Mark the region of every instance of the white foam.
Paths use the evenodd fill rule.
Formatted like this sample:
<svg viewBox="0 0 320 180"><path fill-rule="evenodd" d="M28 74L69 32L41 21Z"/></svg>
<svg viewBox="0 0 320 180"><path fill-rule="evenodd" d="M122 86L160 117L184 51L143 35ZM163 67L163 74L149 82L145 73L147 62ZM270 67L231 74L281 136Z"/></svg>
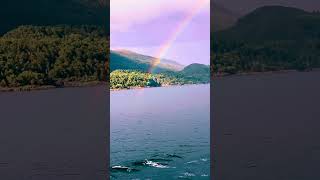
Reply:
<svg viewBox="0 0 320 180"><path fill-rule="evenodd" d="M170 168L168 166L160 164L159 163L147 160L146 160L145 164L153 167L160 168Z"/></svg>
<svg viewBox="0 0 320 180"><path fill-rule="evenodd" d="M209 160L206 158L203 158L200 160L205 162Z"/></svg>
<svg viewBox="0 0 320 180"><path fill-rule="evenodd" d="M195 160L187 162L187 164L197 163L198 161L199 160Z"/></svg>
<svg viewBox="0 0 320 180"><path fill-rule="evenodd" d="M194 177L195 175L195 174L187 172L183 174L185 175L183 176L190 177Z"/></svg>
<svg viewBox="0 0 320 180"><path fill-rule="evenodd" d="M111 168L116 169L126 169L130 168L125 166L121 166L117 165L119 166L114 166Z"/></svg>
<svg viewBox="0 0 320 180"><path fill-rule="evenodd" d="M125 166L121 166L117 165L119 166L113 166L112 169L122 169L128 171L126 172L130 172L133 170L130 168Z"/></svg>

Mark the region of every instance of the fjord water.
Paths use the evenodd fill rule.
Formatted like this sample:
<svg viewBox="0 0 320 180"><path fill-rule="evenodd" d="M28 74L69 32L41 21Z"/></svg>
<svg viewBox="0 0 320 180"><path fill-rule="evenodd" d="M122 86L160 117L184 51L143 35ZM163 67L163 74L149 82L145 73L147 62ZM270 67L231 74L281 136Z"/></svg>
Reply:
<svg viewBox="0 0 320 180"><path fill-rule="evenodd" d="M211 104L213 108L212 113L213 117L211 125L213 153L212 158L214 158L213 169L214 178L218 180L231 180L235 179L256 180L313 180L320 179L319 163L320 161L320 108L320 72L300 72L252 75L248 76L233 76L215 79L212 86L213 95Z"/></svg>
<svg viewBox="0 0 320 180"><path fill-rule="evenodd" d="M99 86L97 87L71 88L54 89L41 91L0 93L0 180L7 180L86 180L90 179L99 180L105 180L107 175L107 168L108 154L107 144L109 107L108 106L108 92L106 86Z"/></svg>
<svg viewBox="0 0 320 180"><path fill-rule="evenodd" d="M185 86L179 86L116 91L111 92L110 99L111 126L110 163L111 179L150 179L154 180L167 179L210 179L210 85L187 85Z"/></svg>

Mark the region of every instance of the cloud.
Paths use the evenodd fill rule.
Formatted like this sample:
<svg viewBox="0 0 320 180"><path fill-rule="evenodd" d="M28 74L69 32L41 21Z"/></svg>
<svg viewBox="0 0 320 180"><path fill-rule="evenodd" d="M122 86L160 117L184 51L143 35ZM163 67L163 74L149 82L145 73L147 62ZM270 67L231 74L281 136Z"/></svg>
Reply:
<svg viewBox="0 0 320 180"><path fill-rule="evenodd" d="M110 5L110 15L111 31L120 31L124 32L129 30L132 26L137 25L143 24L149 22L162 16L167 16L171 14L183 13L187 13L191 11L193 7L194 7L199 3L204 3L206 9L210 8L209 4L210 0L111 0Z"/></svg>

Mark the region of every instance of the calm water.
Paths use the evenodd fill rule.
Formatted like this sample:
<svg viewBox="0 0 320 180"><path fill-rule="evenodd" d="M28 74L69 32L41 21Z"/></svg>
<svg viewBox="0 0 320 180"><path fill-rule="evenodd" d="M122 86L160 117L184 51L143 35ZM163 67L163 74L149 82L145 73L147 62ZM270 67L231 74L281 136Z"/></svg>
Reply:
<svg viewBox="0 0 320 180"><path fill-rule="evenodd" d="M111 104L111 145L111 179L150 179L154 180L161 179L210 179L210 85L189 85L191 86L154 88L147 89L129 90L111 92L110 100Z"/></svg>
<svg viewBox="0 0 320 180"><path fill-rule="evenodd" d="M0 179L5 180L105 180L107 176L107 172L108 150L106 141L108 133L108 115L109 110L108 103L109 96L105 86L97 87L55 89L42 91L0 93Z"/></svg>
<svg viewBox="0 0 320 180"><path fill-rule="evenodd" d="M239 76L220 78L214 80L212 91L212 127L211 129L213 145L213 159L214 157L213 173L216 180L315 180L320 179L319 163L320 161L320 72L292 72L294 73L276 74L264 74L248 76Z"/></svg>

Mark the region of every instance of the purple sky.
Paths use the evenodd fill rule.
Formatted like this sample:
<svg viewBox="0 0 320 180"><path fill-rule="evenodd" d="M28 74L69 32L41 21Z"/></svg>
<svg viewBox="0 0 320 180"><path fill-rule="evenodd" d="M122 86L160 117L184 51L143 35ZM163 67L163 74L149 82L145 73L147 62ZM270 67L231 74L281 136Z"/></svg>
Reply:
<svg viewBox="0 0 320 180"><path fill-rule="evenodd" d="M320 0L215 0L215 2L234 12L242 14L245 14L259 7L269 5L278 5L285 6L294 7L307 10L307 11L320 10Z"/></svg>
<svg viewBox="0 0 320 180"><path fill-rule="evenodd" d="M204 5L188 23L177 36L175 41L171 44L169 49L163 56L163 58L171 59L185 65L195 63L210 64L210 9L209 0L151 0L111 0L111 49L125 49L137 52L145 55L158 56L160 48L166 43L164 43L177 29L178 25L185 20L188 15L190 15L195 6L201 3Z"/></svg>

